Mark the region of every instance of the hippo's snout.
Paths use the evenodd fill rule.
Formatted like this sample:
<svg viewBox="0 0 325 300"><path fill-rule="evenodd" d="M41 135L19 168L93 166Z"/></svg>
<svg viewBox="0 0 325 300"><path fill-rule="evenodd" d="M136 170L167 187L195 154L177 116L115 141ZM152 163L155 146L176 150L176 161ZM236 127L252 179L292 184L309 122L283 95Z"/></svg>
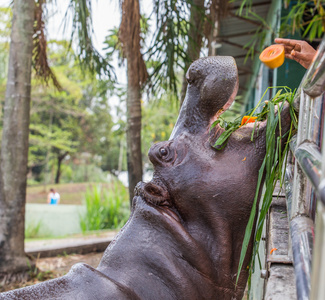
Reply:
<svg viewBox="0 0 325 300"><path fill-rule="evenodd" d="M151 200L149 201L155 203L153 204L162 205L169 205L170 196L168 191L165 188L155 184L152 182L150 182L145 184L144 189L145 196Z"/></svg>
<svg viewBox="0 0 325 300"><path fill-rule="evenodd" d="M157 184L152 181L147 183L141 182L138 183L135 189L135 194L136 196L140 196L146 201L152 204L160 206L169 206L170 204L169 199L170 201L170 196L168 191L164 185L162 184Z"/></svg>

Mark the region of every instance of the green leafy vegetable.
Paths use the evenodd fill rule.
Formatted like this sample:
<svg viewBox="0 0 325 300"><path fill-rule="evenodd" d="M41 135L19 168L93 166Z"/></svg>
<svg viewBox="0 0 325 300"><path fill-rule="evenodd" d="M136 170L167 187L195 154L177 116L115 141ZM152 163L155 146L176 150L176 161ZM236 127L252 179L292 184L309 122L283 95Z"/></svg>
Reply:
<svg viewBox="0 0 325 300"><path fill-rule="evenodd" d="M294 93L287 87L271 87L266 90L256 107L246 114L257 117L257 121L263 121L267 116L266 139L266 154L259 171L256 191L250 216L248 221L242 246L236 281L237 284L243 265L246 254L253 230L254 222L256 214L258 198L263 176L265 173L265 192L262 200L260 213L257 222L254 240L252 257L249 266L249 273L248 283L250 291L251 280L251 276L255 266L255 260L262 234L264 222L272 200L273 193L276 182L280 179L280 186L282 186L283 179L282 166L285 161L289 143L286 143L283 153L282 150L282 138L286 136L289 142L293 133L297 126L296 116L293 107ZM240 127L240 122L241 118L237 118L234 122L227 124L223 127L224 122L217 120L213 126L214 127L218 124L225 129L213 146L219 150L225 146L230 135ZM281 129L281 119L279 117L286 101L290 104L291 123L289 133L283 133ZM280 89L273 98L272 100L265 104L260 113L256 113L257 109L261 106L261 102L267 92L270 88L275 88ZM253 140L255 128L258 127L257 122L255 122L251 138ZM275 134L278 125L280 133L277 139ZM278 109L278 114L275 114L275 105Z"/></svg>

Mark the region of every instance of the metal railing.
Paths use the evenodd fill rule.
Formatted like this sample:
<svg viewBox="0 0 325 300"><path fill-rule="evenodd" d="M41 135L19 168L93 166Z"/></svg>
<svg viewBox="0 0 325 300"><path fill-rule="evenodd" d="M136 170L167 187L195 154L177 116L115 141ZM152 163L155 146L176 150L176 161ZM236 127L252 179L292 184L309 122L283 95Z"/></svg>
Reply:
<svg viewBox="0 0 325 300"><path fill-rule="evenodd" d="M323 281L325 277L325 140L324 135L325 131L324 124L325 107L324 103L325 79L325 37L324 37L314 61L306 73L296 94L294 105L299 111L299 119L297 135L290 143L291 153L291 162L287 165L285 182L288 214L291 239L289 245L289 249L293 258L296 279L297 299L325 300L325 285Z"/></svg>

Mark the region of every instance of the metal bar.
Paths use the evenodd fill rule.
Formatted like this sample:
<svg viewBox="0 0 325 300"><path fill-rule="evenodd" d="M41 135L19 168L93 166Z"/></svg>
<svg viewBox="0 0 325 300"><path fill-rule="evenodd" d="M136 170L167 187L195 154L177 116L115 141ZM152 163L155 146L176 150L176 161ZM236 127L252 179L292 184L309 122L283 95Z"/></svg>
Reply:
<svg viewBox="0 0 325 300"><path fill-rule="evenodd" d="M323 137L325 130L325 124L321 124L322 133L322 141L320 137L318 144L322 143L322 156L321 181L319 185L318 193L321 201L317 203L316 227L315 244L313 256L312 266L311 285L311 300L321 300L325 299L325 291L323 281L325 277L325 208L324 204L325 198L325 139ZM318 98L322 104L321 108L321 113L320 122L323 122L324 111L323 100L323 96ZM320 47L324 46L323 42Z"/></svg>
<svg viewBox="0 0 325 300"><path fill-rule="evenodd" d="M304 173L312 184L317 192L321 181L321 167L322 163L321 159L322 159L319 149L314 143L305 142L298 147L295 151L295 156L300 166Z"/></svg>
<svg viewBox="0 0 325 300"><path fill-rule="evenodd" d="M321 138L323 130L322 129L323 118L323 114L322 112L324 107L323 102L323 97L318 97L316 98L315 98L313 102L314 102L312 112L313 115L311 127L311 135L310 140L316 144L317 146L321 147Z"/></svg>
<svg viewBox="0 0 325 300"><path fill-rule="evenodd" d="M295 158L294 172L292 172L292 165L287 165L285 179L288 213L290 223L290 227L292 250L295 270L297 293L298 300L306 299L317 300L321 300L325 299L325 292L323 281L325 274L325 157L325 140L323 137L325 131L325 127L323 119L324 113L323 94L325 90L325 37L323 40L318 50L318 54L310 67L307 71L296 94L294 101L295 108L299 107L299 117L298 132L296 140L290 143L290 148ZM316 239L314 253L312 258L314 235L314 203L313 201L315 192L318 200L316 220L317 229L315 239ZM322 153L320 153L320 145L322 141Z"/></svg>
<svg viewBox="0 0 325 300"><path fill-rule="evenodd" d="M291 212L292 208L292 196L293 178L293 166L292 164L288 164L285 173L285 181L284 179L285 186L285 190L287 206L287 213L289 221L290 221Z"/></svg>
<svg viewBox="0 0 325 300"><path fill-rule="evenodd" d="M304 140L308 138L309 125L310 113L310 98L306 95L303 93L301 93L300 98L299 119L298 127L297 140L297 145L299 146Z"/></svg>
<svg viewBox="0 0 325 300"><path fill-rule="evenodd" d="M308 210L309 210L305 203L306 196L311 194L310 188L307 188L307 184L306 177L297 162L295 160L293 187L292 208L290 217L292 218L298 215L305 215L309 214ZM310 137L310 129L311 109L310 111L311 102L310 97L306 95L302 92L300 95L300 99L299 118L297 138L296 143L298 147L303 142Z"/></svg>
<svg viewBox="0 0 325 300"><path fill-rule="evenodd" d="M324 93L325 89L325 43L323 42L322 42L319 47L317 54L314 60L302 82L303 82L303 91L311 97L317 97Z"/></svg>
<svg viewBox="0 0 325 300"><path fill-rule="evenodd" d="M312 267L311 287L311 291L310 298L312 300L321 300L325 299L324 279L325 277L325 207L320 202L317 208L316 229L315 247L314 248Z"/></svg>
<svg viewBox="0 0 325 300"><path fill-rule="evenodd" d="M312 253L313 243L314 227L313 222L310 218L302 216L298 216L293 219L290 224L290 228L292 244L293 256L295 272L296 279L297 295L297 300L309 300L309 296L311 287L311 273Z"/></svg>
<svg viewBox="0 0 325 300"><path fill-rule="evenodd" d="M308 96L307 97L307 101L309 113L308 116L308 128L307 137L306 137L309 141L313 141L312 140L313 132L312 134L314 119L315 115L314 114L314 105L315 101Z"/></svg>

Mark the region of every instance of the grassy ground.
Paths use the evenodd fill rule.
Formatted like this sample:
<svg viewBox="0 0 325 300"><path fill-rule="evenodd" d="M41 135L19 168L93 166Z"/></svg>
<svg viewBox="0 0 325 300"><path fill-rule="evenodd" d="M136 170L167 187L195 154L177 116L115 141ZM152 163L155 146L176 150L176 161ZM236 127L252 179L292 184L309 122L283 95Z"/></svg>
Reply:
<svg viewBox="0 0 325 300"><path fill-rule="evenodd" d="M94 185L96 185L99 183L70 183L66 184L50 185L44 186L46 185L33 186L27 187L27 196L26 203L42 203L47 204L47 195L50 188L54 188L61 196L60 204L67 204L82 205L83 201L86 190ZM102 183L103 186L107 186L108 189L111 184Z"/></svg>

